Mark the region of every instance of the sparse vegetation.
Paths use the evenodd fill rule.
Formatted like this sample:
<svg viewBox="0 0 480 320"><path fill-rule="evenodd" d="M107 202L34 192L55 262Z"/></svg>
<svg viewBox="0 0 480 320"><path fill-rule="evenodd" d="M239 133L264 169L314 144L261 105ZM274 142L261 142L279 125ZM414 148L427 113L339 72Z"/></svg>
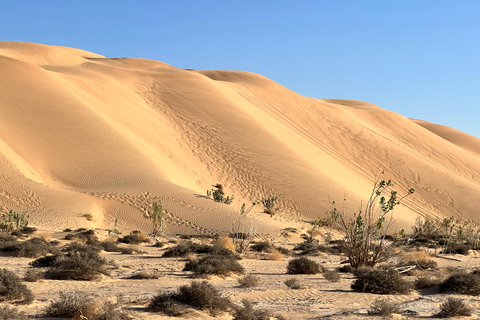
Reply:
<svg viewBox="0 0 480 320"><path fill-rule="evenodd" d="M411 284L406 281L396 270L390 267L381 269L365 268L357 269L355 273L357 279L352 283L351 288L355 291L362 292L366 292L378 294L406 294L412 291L413 288Z"/></svg>
<svg viewBox="0 0 480 320"><path fill-rule="evenodd" d="M300 257L302 258L298 258L291 260L288 264L287 269L287 273L290 274L316 274L321 272L322 271L319 264L316 262L305 257Z"/></svg>
<svg viewBox="0 0 480 320"><path fill-rule="evenodd" d="M81 216L83 217L88 221L93 221L93 215L90 213L86 213Z"/></svg>
<svg viewBox="0 0 480 320"><path fill-rule="evenodd" d="M453 298L449 298L444 302L442 303L440 307L440 312L435 316L441 318L446 318L462 316L471 316L471 309L460 299Z"/></svg>
<svg viewBox="0 0 480 320"><path fill-rule="evenodd" d="M233 316L233 320L270 320L274 319L279 320L284 319L284 317L279 315L275 315L271 312L267 310L261 309L255 309L252 303L245 299L241 301L243 305L242 307L236 307Z"/></svg>
<svg viewBox="0 0 480 320"><path fill-rule="evenodd" d="M259 283L259 279L257 276L250 274L249 274L238 279L239 286L243 288L248 288L257 287Z"/></svg>
<svg viewBox="0 0 480 320"><path fill-rule="evenodd" d="M32 302L34 298L32 291L24 284L22 283L20 278L11 271L7 269L0 269L0 302L4 302L6 301L11 302L15 302L21 304L28 304Z"/></svg>
<svg viewBox="0 0 480 320"><path fill-rule="evenodd" d="M324 278L330 282L339 282L340 280L340 275L335 271L329 270L325 270L323 273Z"/></svg>
<svg viewBox="0 0 480 320"><path fill-rule="evenodd" d="M126 278L127 279L157 279L162 276L161 275L159 272L154 271L139 271Z"/></svg>
<svg viewBox="0 0 480 320"><path fill-rule="evenodd" d="M262 203L265 209L264 208L264 213L270 214L272 217L278 209L279 208L275 208L276 203L278 199L278 196L272 196L260 200L260 203Z"/></svg>
<svg viewBox="0 0 480 320"><path fill-rule="evenodd" d="M224 256L239 259L239 256L230 250L220 246L216 245L212 246L207 244L201 244L190 241L183 241L175 246L168 249L163 253L162 257L182 257L186 256L190 254L211 254Z"/></svg>
<svg viewBox="0 0 480 320"><path fill-rule="evenodd" d="M0 320L27 320L29 319L25 313L21 311L20 312L17 308L7 305L2 305L4 306L0 306Z"/></svg>
<svg viewBox="0 0 480 320"><path fill-rule="evenodd" d="M29 269L25 272L23 280L27 282L36 282L43 278L44 276L44 272L39 270L31 269Z"/></svg>
<svg viewBox="0 0 480 320"><path fill-rule="evenodd" d="M451 275L440 284L440 292L450 292L458 294L476 295L480 295L480 276L473 273L459 272Z"/></svg>
<svg viewBox="0 0 480 320"><path fill-rule="evenodd" d="M389 316L395 313L400 313L401 309L394 304L385 299L381 299L377 298L373 303L368 311L368 314L372 315Z"/></svg>
<svg viewBox="0 0 480 320"><path fill-rule="evenodd" d="M1 251L6 252L12 255L12 256L21 257L35 258L39 256L44 255L51 253L58 253L58 249L50 243L42 238L36 237L24 241L20 241L14 240L15 241L4 242L1 246Z"/></svg>
<svg viewBox="0 0 480 320"><path fill-rule="evenodd" d="M16 231L21 231L28 227L29 220L29 216L26 212L18 213L12 210L7 213L2 213L0 220L0 232L5 233L10 233Z"/></svg>
<svg viewBox="0 0 480 320"><path fill-rule="evenodd" d="M224 256L214 255L209 255L199 259L195 259L189 262L185 266L184 271L192 271L198 275L212 275L227 276L232 273L243 274L245 271L243 267L233 258Z"/></svg>
<svg viewBox="0 0 480 320"><path fill-rule="evenodd" d="M92 318L94 314L93 299L87 296L85 293L76 291L61 291L59 294L59 299L55 301L52 301L45 311L48 316L54 317L58 317L71 318L80 313L88 319Z"/></svg>
<svg viewBox="0 0 480 320"><path fill-rule="evenodd" d="M151 220L152 222L152 231L151 233L153 236L157 236L161 234L164 230L163 230L165 226L163 222L163 219L167 212L163 207L161 203L162 202L153 202L152 206L152 210L146 212L145 217Z"/></svg>
<svg viewBox="0 0 480 320"><path fill-rule="evenodd" d="M118 241L122 243L130 244L134 244L147 243L150 241L147 235L137 230L133 231L128 235L119 238Z"/></svg>
<svg viewBox="0 0 480 320"><path fill-rule="evenodd" d="M284 282L285 285L291 289L301 289L303 286L300 280L296 278L290 278L285 281Z"/></svg>
<svg viewBox="0 0 480 320"><path fill-rule="evenodd" d="M229 205L233 202L235 196L226 196L225 198L225 191L224 193L223 185L219 184L215 184L217 185L213 185L214 189L208 190L206 191L208 197L213 199L216 203L217 202L223 203Z"/></svg>
<svg viewBox="0 0 480 320"><path fill-rule="evenodd" d="M439 285L441 283L440 279L428 276L424 276L417 278L414 283L415 289L420 289L427 288Z"/></svg>
<svg viewBox="0 0 480 320"><path fill-rule="evenodd" d="M98 243L98 238L95 234L94 230L89 230L82 228L75 231L78 233L71 233L66 235L65 238L67 240L72 240L77 241L81 243L89 245L93 245Z"/></svg>

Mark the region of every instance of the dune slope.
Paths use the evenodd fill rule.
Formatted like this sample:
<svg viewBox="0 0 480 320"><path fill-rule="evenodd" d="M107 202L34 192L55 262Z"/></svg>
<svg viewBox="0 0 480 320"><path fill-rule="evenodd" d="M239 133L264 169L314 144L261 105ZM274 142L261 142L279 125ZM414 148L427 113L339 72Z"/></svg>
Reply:
<svg viewBox="0 0 480 320"><path fill-rule="evenodd" d="M84 226L109 227L115 217L123 230L140 229L148 231L150 222L142 217L154 201L161 201L168 210L167 220L169 232L196 233L228 232L240 205L272 196L279 196L278 210L274 218L262 213L263 208L256 206L250 215L260 224L262 231L274 234L284 227L326 215L332 200L352 214L369 195L377 172L384 170L382 178L391 179L401 194L413 187L418 191L397 208L396 221L409 226L417 216L432 217L456 216L479 221L480 183L479 139L456 132L447 139L445 135L419 121L414 121L366 102L306 98L262 76L246 72L182 70L158 61L124 58L113 59L77 49L18 42L0 42L0 204L5 208L29 212L34 223L53 228ZM235 195L235 202L229 206L215 202L205 196L205 191L217 183L223 184L228 195ZM91 222L82 217L85 212L94 215Z"/></svg>

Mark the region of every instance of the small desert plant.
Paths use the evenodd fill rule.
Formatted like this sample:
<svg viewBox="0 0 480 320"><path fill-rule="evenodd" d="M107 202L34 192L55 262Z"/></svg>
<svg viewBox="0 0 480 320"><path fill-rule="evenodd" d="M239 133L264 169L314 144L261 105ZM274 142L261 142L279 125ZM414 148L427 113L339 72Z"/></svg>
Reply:
<svg viewBox="0 0 480 320"><path fill-rule="evenodd" d="M290 278L286 280L285 279L284 284L291 289L300 289L304 286L303 285L299 279L295 278Z"/></svg>
<svg viewBox="0 0 480 320"><path fill-rule="evenodd" d="M274 208L278 199L278 196L271 196L273 197L268 197L260 200L260 203L262 203L265 209L264 208L264 213L269 213L272 217L278 209L279 208Z"/></svg>
<svg viewBox="0 0 480 320"><path fill-rule="evenodd" d="M20 231L28 226L29 220L28 222L29 216L26 212L18 213L12 210L7 213L3 213L0 218L0 232L7 233L16 231Z"/></svg>
<svg viewBox="0 0 480 320"><path fill-rule="evenodd" d="M180 257L185 256L189 254L196 253L198 254L203 253L209 253L212 251L212 247L210 245L204 244L195 243L191 241L183 241L174 246L169 248L163 253L162 257Z"/></svg>
<svg viewBox="0 0 480 320"><path fill-rule="evenodd" d="M347 249L347 254L350 265L354 268L368 266L372 267L378 263L384 261L387 257L386 245L384 240L391 222L387 222L387 215L407 196L414 193L414 189L410 189L406 195L399 199L396 191L392 190L388 199L382 194L393 185L390 180L381 180L377 177L374 183L371 195L364 209L360 211L351 218L347 220L345 214L339 214L338 217L345 234L345 245ZM379 213L376 212L377 204L379 207Z"/></svg>
<svg viewBox="0 0 480 320"><path fill-rule="evenodd" d="M439 285L441 283L440 279L431 277L429 276L424 276L416 279L414 283L415 289L420 289L427 288Z"/></svg>
<svg viewBox="0 0 480 320"><path fill-rule="evenodd" d="M93 215L90 213L86 213L81 216L83 217L88 221L93 221Z"/></svg>
<svg viewBox="0 0 480 320"><path fill-rule="evenodd" d="M220 294L218 290L206 281L200 282L194 281L189 285L185 285L180 287L177 294L175 296L175 300L179 301L186 304L191 305L200 309L201 310L208 310L213 316L219 312L228 310L231 306L231 301L227 298L223 298Z"/></svg>
<svg viewBox="0 0 480 320"><path fill-rule="evenodd" d="M252 303L245 299L241 301L243 305L242 307L236 307L233 316L233 320L273 320L271 319L280 320L285 318L280 315L275 315L271 312L267 310L261 309L254 309Z"/></svg>
<svg viewBox="0 0 480 320"><path fill-rule="evenodd" d="M88 297L85 293L76 291L61 291L59 294L59 299L51 302L49 306L46 309L46 313L48 316L55 317L71 318L80 313L88 319L94 316L94 303L93 299Z"/></svg>
<svg viewBox="0 0 480 320"><path fill-rule="evenodd" d="M148 243L149 241L148 236L139 231L132 231L130 234L120 238L117 240L120 242L128 244L133 244Z"/></svg>
<svg viewBox="0 0 480 320"><path fill-rule="evenodd" d="M127 279L158 279L161 275L159 272L153 271L139 271L126 278Z"/></svg>
<svg viewBox="0 0 480 320"><path fill-rule="evenodd" d="M132 319L129 312L125 310L123 306L124 304L124 299L122 295L118 295L115 300L107 300L103 302L100 307L93 320L128 320Z"/></svg>
<svg viewBox="0 0 480 320"><path fill-rule="evenodd" d="M394 269L390 267L382 269L362 268L355 271L357 278L351 286L354 291L365 292L380 294L407 294L413 289L411 284L404 280L400 274Z"/></svg>
<svg viewBox="0 0 480 320"><path fill-rule="evenodd" d="M243 267L233 258L223 256L213 255L209 255L199 259L195 259L189 262L185 266L184 271L192 271L198 275L212 275L227 276L233 273L242 274L245 272Z"/></svg>
<svg viewBox="0 0 480 320"><path fill-rule="evenodd" d="M24 304L28 304L32 302L34 298L32 291L28 288L25 284L21 283L21 279L11 271L7 269L0 269L0 302L9 301L14 301L18 303Z"/></svg>
<svg viewBox="0 0 480 320"><path fill-rule="evenodd" d="M440 312L435 316L441 318L445 318L461 316L471 316L471 310L461 299L449 298L444 302L442 303L440 307Z"/></svg>
<svg viewBox="0 0 480 320"><path fill-rule="evenodd" d="M390 302L385 299L381 299L377 298L371 306L370 310L368 310L368 314L372 315L389 316L392 314L401 312L400 308L399 308L394 304Z"/></svg>
<svg viewBox="0 0 480 320"><path fill-rule="evenodd" d="M472 273L468 273L460 272L451 275L440 284L440 292L450 292L458 294L476 295L480 295L480 276L476 274Z"/></svg>
<svg viewBox="0 0 480 320"><path fill-rule="evenodd" d="M102 274L106 275L110 274L106 271L107 261L94 251L73 251L64 256L57 257L53 263L53 267L45 273L45 278L49 279L64 280L96 280L100 278Z"/></svg>
<svg viewBox="0 0 480 320"><path fill-rule="evenodd" d="M163 231L164 227L163 219L167 212L163 207L161 203L162 202L153 202L152 206L152 210L148 212L149 211L146 212L145 217L152 220L152 236L156 236L160 235Z"/></svg>
<svg viewBox="0 0 480 320"><path fill-rule="evenodd" d="M171 293L159 293L153 297L150 301L149 305L149 309L156 312L161 312L167 315L173 316L177 316L181 314L181 308L178 303L174 298L175 294Z"/></svg>
<svg viewBox="0 0 480 320"><path fill-rule="evenodd" d="M267 241L260 241L262 242L258 242L251 245L250 248L251 249L254 251L259 252L269 252L272 250L273 246Z"/></svg>
<svg viewBox="0 0 480 320"><path fill-rule="evenodd" d="M225 198L225 193L223 189L223 185L219 184L212 186L216 189L207 190L207 196L217 202L223 203L229 205L233 202L234 198L234 196L226 196Z"/></svg>
<svg viewBox="0 0 480 320"><path fill-rule="evenodd" d="M238 279L238 284L239 282L240 287L247 288L257 287L259 283L259 279L257 276L250 274L249 274Z"/></svg>
<svg viewBox="0 0 480 320"><path fill-rule="evenodd" d="M104 241L99 243L100 247L102 247L104 251L109 252L121 252L121 247L118 246L115 242L111 241Z"/></svg>
<svg viewBox="0 0 480 320"><path fill-rule="evenodd" d="M98 243L98 238L95 234L94 230L87 230L83 228L79 229L78 229L76 234L69 234L65 236L66 241L67 240L72 240L80 242L89 245L93 245Z"/></svg>
<svg viewBox="0 0 480 320"><path fill-rule="evenodd" d="M42 271L31 269L29 269L25 272L23 280L27 282L36 282L43 278L44 276L44 272Z"/></svg>
<svg viewBox="0 0 480 320"><path fill-rule="evenodd" d="M316 262L305 257L300 257L302 258L298 258L291 260L288 264L287 269L287 273L290 274L316 274L321 272L320 265Z"/></svg>
<svg viewBox="0 0 480 320"><path fill-rule="evenodd" d="M324 278L330 282L338 282L340 281L340 277L338 273L335 271L329 270L325 270L323 273Z"/></svg>
<svg viewBox="0 0 480 320"><path fill-rule="evenodd" d="M4 306L0 306L0 320L28 320L29 318L24 312L20 311L13 307L8 305L2 305Z"/></svg>

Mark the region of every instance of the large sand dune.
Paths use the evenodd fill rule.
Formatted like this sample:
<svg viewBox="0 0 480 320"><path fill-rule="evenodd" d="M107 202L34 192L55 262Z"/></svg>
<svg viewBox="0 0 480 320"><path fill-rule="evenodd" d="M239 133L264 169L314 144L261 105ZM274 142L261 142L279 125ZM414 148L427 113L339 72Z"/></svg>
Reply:
<svg viewBox="0 0 480 320"><path fill-rule="evenodd" d="M396 209L395 219L401 224L410 225L418 215L426 217L458 216L480 222L480 140L452 129L410 119L365 102L342 100L321 100L304 97L262 76L246 72L182 70L158 61L124 58L109 58L77 49L18 42L0 42L0 203L5 209L28 210L33 223L54 229L83 226L108 227L116 214L122 230L141 229L148 231L149 223L142 215L154 201L161 201L168 210L168 231L187 233L215 233L229 230L236 211L242 204L278 194L281 201L279 210L273 219L257 206L251 215L260 221L262 231L274 234L281 228L322 216L329 210L329 199L341 207L344 197L347 212L354 212L370 194L375 174L379 168L385 171L384 178L391 179L401 194L413 187L417 191ZM228 206L206 198L204 192L217 182L223 184L227 193L236 195L234 203ZM81 216L87 212L94 216L93 222Z"/></svg>

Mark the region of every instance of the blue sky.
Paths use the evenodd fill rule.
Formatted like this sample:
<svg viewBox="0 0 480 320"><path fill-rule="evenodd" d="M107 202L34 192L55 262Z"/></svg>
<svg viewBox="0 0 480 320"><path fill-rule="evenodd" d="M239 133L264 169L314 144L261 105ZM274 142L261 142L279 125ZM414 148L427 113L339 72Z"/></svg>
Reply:
<svg viewBox="0 0 480 320"><path fill-rule="evenodd" d="M12 1L4 1L0 15L0 40L24 41L80 48L110 57L138 57L159 60L180 68L242 70L262 74L303 95L318 98L341 98L368 101L406 116L451 126L480 138L480 1L425 1L421 0L383 1L302 0L280 1L257 0L191 1L174 0L164 1L73 1Z"/></svg>

